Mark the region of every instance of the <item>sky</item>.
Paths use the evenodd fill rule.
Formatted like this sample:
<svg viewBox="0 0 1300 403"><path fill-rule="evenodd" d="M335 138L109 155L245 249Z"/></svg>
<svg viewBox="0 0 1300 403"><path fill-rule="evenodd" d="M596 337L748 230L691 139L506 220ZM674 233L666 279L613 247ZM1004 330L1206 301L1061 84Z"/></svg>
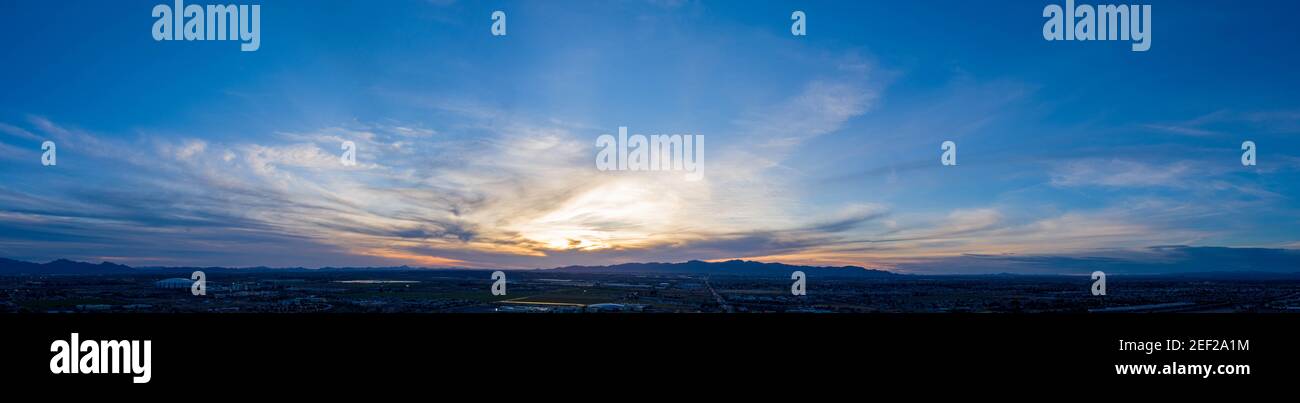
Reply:
<svg viewBox="0 0 1300 403"><path fill-rule="evenodd" d="M245 53L232 41L154 41L152 7L164 1L0 1L0 257L41 262L61 258L145 266L410 266L526 269L630 262L740 259L815 265L853 265L911 273L1087 273L1100 268L1133 273L1231 270L1300 271L1300 58L1295 1L1152 1L1151 49L1135 53L1126 41L1045 41L1046 1L383 1L260 1L260 14L260 49ZM623 127L634 133L705 135L704 178L686 181L680 173L597 170L595 139ZM1242 141L1257 143L1257 166L1242 166ZM957 143L957 166L939 163L944 141ZM790 34L794 9L807 15L807 36ZM357 144L355 166L339 163L344 140ZM494 10L506 12L506 36L491 35ZM57 144L56 165L42 165L43 141Z"/></svg>

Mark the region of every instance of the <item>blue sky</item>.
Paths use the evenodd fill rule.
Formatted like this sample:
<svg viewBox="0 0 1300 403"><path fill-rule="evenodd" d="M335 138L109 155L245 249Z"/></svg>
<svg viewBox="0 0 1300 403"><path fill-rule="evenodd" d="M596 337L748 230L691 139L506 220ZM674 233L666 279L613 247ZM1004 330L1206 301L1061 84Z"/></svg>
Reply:
<svg viewBox="0 0 1300 403"><path fill-rule="evenodd" d="M237 42L153 41L150 11L157 2L25 1L0 2L0 81L0 256L39 261L62 258L144 265L308 266L395 265L525 268L645 261L736 258L824 265L850 264L921 273L1017 272L1082 274L1108 264L1121 271L1295 270L1299 247L1300 95L1294 2L1153 1L1153 38L1148 52L1131 52L1128 42L1048 42L1041 37L1047 1L834 1L507 1L261 2L261 49L240 53ZM642 134L687 133L707 136L705 179L691 182L663 173L596 171L594 139L621 126ZM1240 144L1247 139L1259 144L1257 167L1240 165ZM358 166L339 165L340 142L358 143ZM792 10L808 13L808 36L789 35ZM940 166L940 142L958 143L958 166ZM49 139L58 145L58 165L42 167L40 143ZM508 36L490 35L492 10L506 11Z"/></svg>

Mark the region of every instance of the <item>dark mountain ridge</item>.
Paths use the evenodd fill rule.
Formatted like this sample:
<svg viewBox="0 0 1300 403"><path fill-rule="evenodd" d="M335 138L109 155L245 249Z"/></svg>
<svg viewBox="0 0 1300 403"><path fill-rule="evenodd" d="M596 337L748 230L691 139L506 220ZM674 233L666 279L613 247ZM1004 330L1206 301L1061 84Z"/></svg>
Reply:
<svg viewBox="0 0 1300 403"><path fill-rule="evenodd" d="M759 277L788 277L795 271L802 271L809 276L828 277L893 277L899 274L881 270L869 269L857 266L828 267L816 266L806 266L739 260L731 260L719 262L707 262L695 260L681 263L632 263L604 266L568 266L554 269L561 272L617 274L687 274L732 275Z"/></svg>
<svg viewBox="0 0 1300 403"><path fill-rule="evenodd" d="M681 274L732 275L762 277L789 277L793 271L802 271L811 276L862 277L886 277L898 275L885 271L868 269L856 266L832 267L805 266L737 260L718 262L693 261L678 263L630 263L607 266L572 266L538 270L574 273L624 274ZM253 267L245 268L207 267L142 267L138 268L107 262L97 264L60 259L46 263L36 263L0 258L0 275L92 275L146 273L188 273L195 270L215 272L226 271L256 272L261 271L288 272L383 271L446 270L466 270L445 268L433 269L403 266L393 267L328 267L318 269Z"/></svg>

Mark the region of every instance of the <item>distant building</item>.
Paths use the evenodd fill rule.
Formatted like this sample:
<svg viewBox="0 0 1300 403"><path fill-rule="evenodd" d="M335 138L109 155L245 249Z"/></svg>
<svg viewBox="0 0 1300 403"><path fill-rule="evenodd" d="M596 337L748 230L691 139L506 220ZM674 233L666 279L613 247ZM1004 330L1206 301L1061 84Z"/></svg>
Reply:
<svg viewBox="0 0 1300 403"><path fill-rule="evenodd" d="M589 312L611 312L622 311L624 308L624 306L620 304L610 303L600 303L596 304L586 305L586 310Z"/></svg>
<svg viewBox="0 0 1300 403"><path fill-rule="evenodd" d="M174 289L183 288L187 289L191 287L193 283L193 280L184 278L170 278L155 282L155 288Z"/></svg>
<svg viewBox="0 0 1300 403"><path fill-rule="evenodd" d="M639 304L628 304L606 303L599 303L585 306L587 312L622 312L626 311L639 312L644 310L645 305Z"/></svg>

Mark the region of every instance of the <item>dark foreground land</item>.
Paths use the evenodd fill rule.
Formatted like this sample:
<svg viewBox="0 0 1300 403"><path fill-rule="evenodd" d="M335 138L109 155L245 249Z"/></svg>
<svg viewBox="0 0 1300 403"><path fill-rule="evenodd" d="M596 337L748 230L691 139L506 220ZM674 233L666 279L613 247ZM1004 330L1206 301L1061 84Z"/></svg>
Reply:
<svg viewBox="0 0 1300 403"><path fill-rule="evenodd" d="M445 312L533 312L544 313L612 312L835 312L858 313L972 312L1037 313L1133 312L1300 312L1300 278L1235 276L1110 276L1105 297L1090 294L1091 278L1080 276L940 276L808 277L806 296L792 296L789 278L717 275L596 273L553 270L507 272L507 295L492 295L491 271L471 270L296 270L292 271L225 269L206 272L206 296L194 296L187 285L189 271L148 271L101 274L49 275L0 275L0 312L151 312L422 313Z"/></svg>

